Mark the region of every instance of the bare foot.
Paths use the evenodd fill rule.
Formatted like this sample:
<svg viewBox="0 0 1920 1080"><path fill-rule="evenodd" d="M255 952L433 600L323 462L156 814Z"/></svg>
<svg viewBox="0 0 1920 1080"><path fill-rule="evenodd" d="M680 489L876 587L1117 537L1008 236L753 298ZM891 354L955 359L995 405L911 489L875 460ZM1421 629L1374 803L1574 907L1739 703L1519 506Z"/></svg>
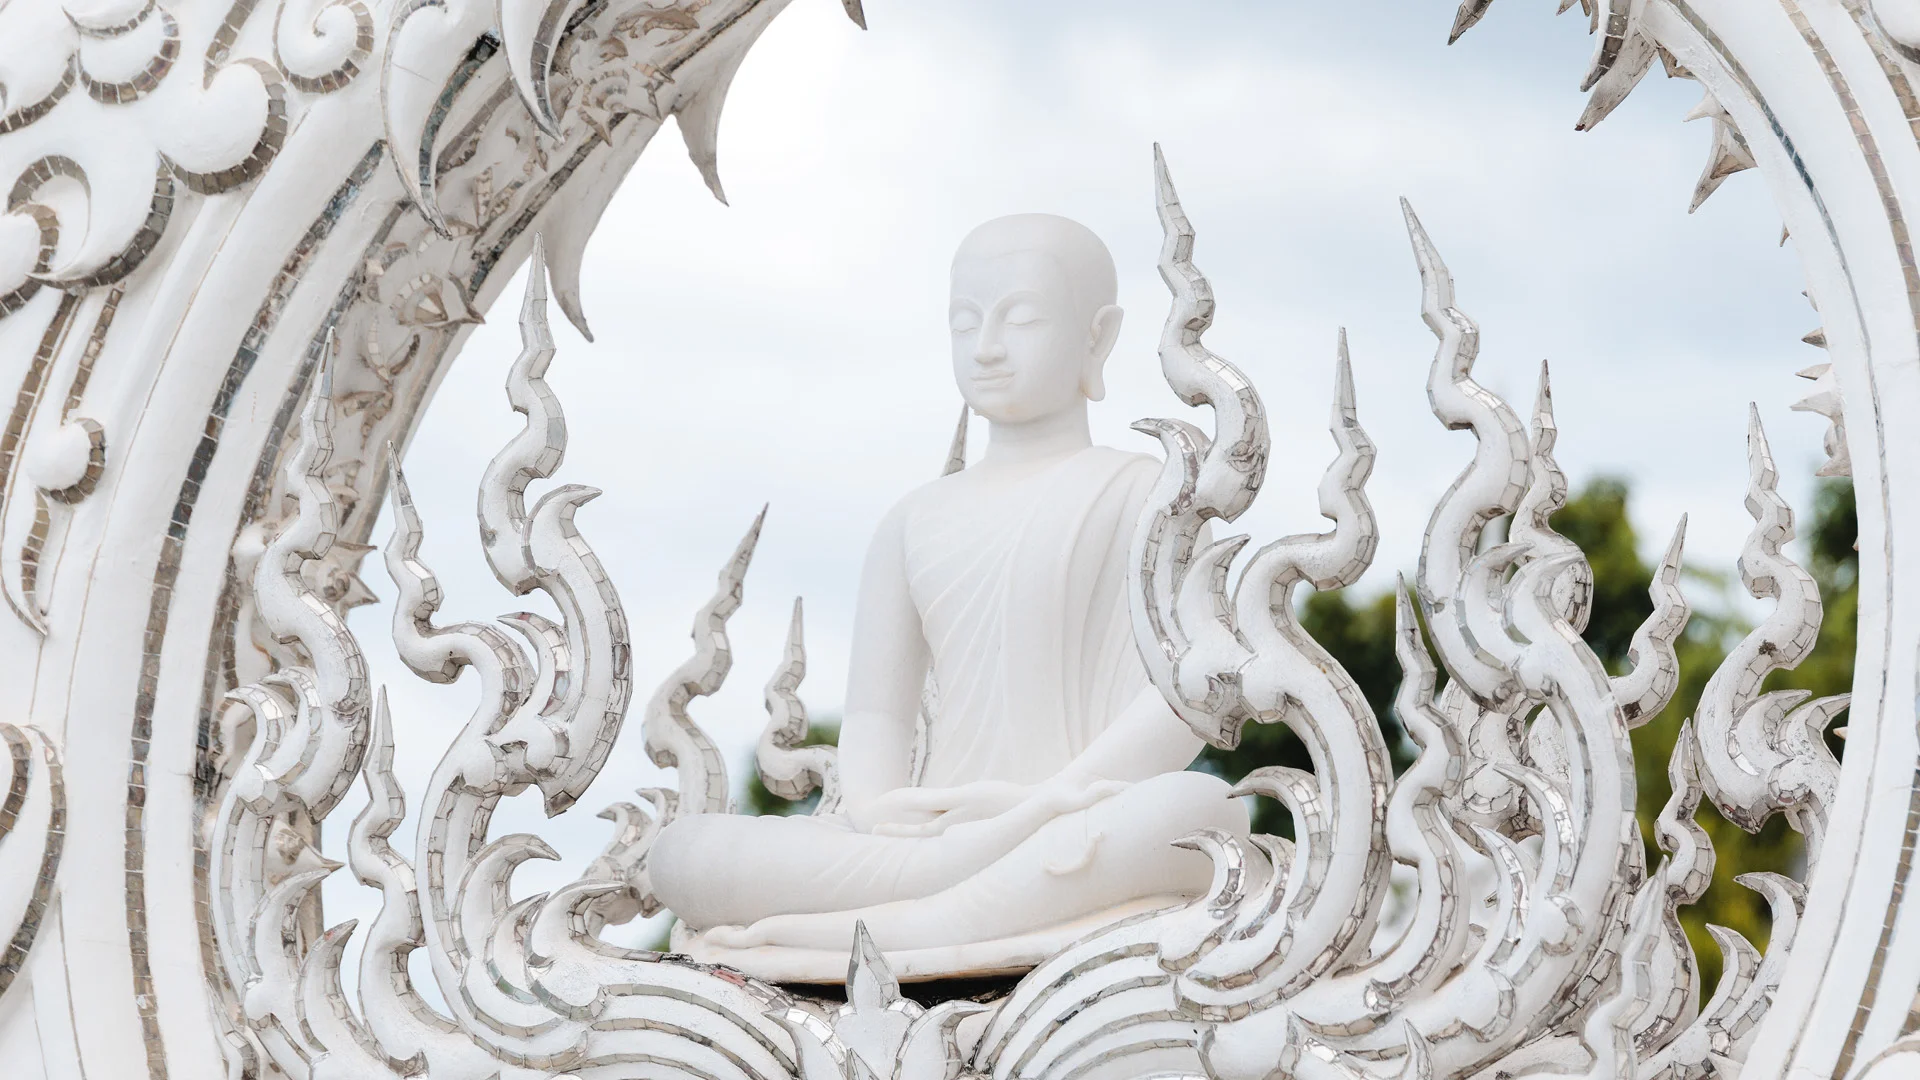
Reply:
<svg viewBox="0 0 1920 1080"><path fill-rule="evenodd" d="M704 933L707 941L717 947L733 949L745 949L755 947L765 943L764 935L756 934L752 926L726 925L712 928Z"/></svg>
<svg viewBox="0 0 1920 1080"><path fill-rule="evenodd" d="M854 913L810 913L768 916L744 927L718 927L708 933L707 940L718 947L745 949L771 945L796 948L844 951L852 947ZM874 908L861 910L871 923L874 918Z"/></svg>

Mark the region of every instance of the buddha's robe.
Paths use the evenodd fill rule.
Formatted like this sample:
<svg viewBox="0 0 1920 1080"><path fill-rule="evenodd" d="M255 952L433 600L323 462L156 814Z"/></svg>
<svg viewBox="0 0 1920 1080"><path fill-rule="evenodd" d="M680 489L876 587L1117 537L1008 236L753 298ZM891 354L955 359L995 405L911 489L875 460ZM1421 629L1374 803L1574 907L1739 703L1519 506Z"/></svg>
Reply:
<svg viewBox="0 0 1920 1080"><path fill-rule="evenodd" d="M930 720L921 787L950 787L981 779L1035 784L1054 775L1087 747L1148 683L1131 631L1125 594L1127 546L1133 525L1159 465L1151 458L1093 446L1008 489L949 484L950 496L916 500L902 525L909 588L931 655L939 713Z"/></svg>
<svg viewBox="0 0 1920 1080"><path fill-rule="evenodd" d="M930 718L918 787L954 787L981 780L1039 785L1070 765L1150 685L1132 638L1126 595L1126 561L1130 534L1160 465L1154 458L1094 446L1007 480L977 484L962 472L910 494L897 509L907 589L926 643L937 691L937 714ZM959 944L1048 925L1143 897L1192 895L1208 880L1207 860L1170 842L1202 826L1245 832L1245 813L1217 778L1189 771L1190 760L1158 762L1133 784L1091 806L1056 814L1030 802L1001 816L1024 816L1024 828L998 819L955 826L936 836L916 838L860 833L843 816L796 818L701 815L675 820L658 837L649 858L656 894L682 921L699 930L809 913L860 912L884 949ZM889 923L881 906L936 896L952 910L935 918L923 902L913 919ZM998 907L1030 912L1030 927L1006 911L984 913L998 899Z"/></svg>

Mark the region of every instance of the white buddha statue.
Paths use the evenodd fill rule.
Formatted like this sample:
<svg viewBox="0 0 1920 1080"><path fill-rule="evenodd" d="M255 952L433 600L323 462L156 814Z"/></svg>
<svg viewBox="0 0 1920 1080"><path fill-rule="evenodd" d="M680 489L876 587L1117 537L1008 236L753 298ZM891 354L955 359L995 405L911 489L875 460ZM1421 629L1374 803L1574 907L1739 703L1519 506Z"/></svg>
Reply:
<svg viewBox="0 0 1920 1080"><path fill-rule="evenodd" d="M966 237L952 263L950 318L954 377L967 404L990 424L987 449L978 463L912 491L880 523L867 555L858 605L839 754L843 812L826 817L687 816L668 825L648 856L656 894L683 923L675 947L773 979L827 979L843 972L858 920L904 978L1021 970L1109 919L1200 894L1211 879L1209 859L1172 843L1202 827L1246 834L1247 814L1220 778L1186 770L1203 746L1148 681L1132 637L1125 582L1129 538L1161 462L1091 443L1087 404L1104 396L1102 370L1122 325L1113 262L1103 243L1085 226L1051 215L1019 215L990 221ZM929 670L938 693L915 776L915 727Z"/></svg>

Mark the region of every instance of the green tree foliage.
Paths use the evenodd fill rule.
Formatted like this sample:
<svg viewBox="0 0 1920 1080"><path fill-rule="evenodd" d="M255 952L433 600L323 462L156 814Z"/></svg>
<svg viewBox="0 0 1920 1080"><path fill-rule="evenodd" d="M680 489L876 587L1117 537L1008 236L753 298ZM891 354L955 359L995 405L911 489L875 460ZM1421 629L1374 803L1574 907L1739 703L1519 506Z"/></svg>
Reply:
<svg viewBox="0 0 1920 1080"><path fill-rule="evenodd" d="M1652 610L1648 591L1654 569L1641 556L1639 539L1628 515L1628 487L1618 480L1602 478L1588 483L1553 519L1554 528L1583 548L1595 572L1594 605L1584 637L1611 673L1626 671L1632 634ZM1668 708L1632 734L1638 785L1638 813L1652 866L1661 855L1652 844L1652 823L1671 793L1665 771L1683 720L1693 714L1708 678L1748 627L1734 612L1731 576L1689 572L1685 587L1696 609L1677 648L1682 670L1681 684ZM1827 611L1815 654L1793 672L1777 673L1767 689L1798 687L1822 695L1846 692L1851 683L1857 601L1857 529L1851 483L1837 480L1819 488L1804 551L1796 551L1820 585ZM1681 913L1709 988L1717 978L1721 956L1705 929L1708 922L1728 926L1764 946L1770 919L1763 899L1733 881L1739 875L1761 869L1797 873L1805 856L1801 838L1777 818L1752 837L1720 818L1708 803L1697 816L1712 838L1718 857L1712 883L1702 901ZM1302 624L1352 675L1379 718L1398 771L1414 753L1389 708L1401 674L1392 653L1393 604L1391 593L1354 601L1339 593L1310 594L1300 612ZM1235 781L1262 765L1312 766L1304 749L1286 726L1251 724L1235 750L1208 749L1197 766ZM1256 830L1291 835L1284 808L1261 799L1254 813Z"/></svg>

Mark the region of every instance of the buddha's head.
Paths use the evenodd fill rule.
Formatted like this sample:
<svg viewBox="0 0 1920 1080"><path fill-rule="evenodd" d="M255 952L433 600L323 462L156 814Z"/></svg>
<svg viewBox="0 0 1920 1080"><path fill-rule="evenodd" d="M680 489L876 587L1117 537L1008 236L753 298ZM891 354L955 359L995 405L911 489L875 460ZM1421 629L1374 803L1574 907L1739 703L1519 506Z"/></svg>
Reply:
<svg viewBox="0 0 1920 1080"><path fill-rule="evenodd" d="M1122 311L1116 304L1116 273L1108 249L1090 229L1066 218L1040 213L997 218L976 228L963 240L952 264L950 318L954 373L961 394L974 411L998 424L1025 424L1077 409L1105 395L1102 370L1121 327Z"/></svg>

